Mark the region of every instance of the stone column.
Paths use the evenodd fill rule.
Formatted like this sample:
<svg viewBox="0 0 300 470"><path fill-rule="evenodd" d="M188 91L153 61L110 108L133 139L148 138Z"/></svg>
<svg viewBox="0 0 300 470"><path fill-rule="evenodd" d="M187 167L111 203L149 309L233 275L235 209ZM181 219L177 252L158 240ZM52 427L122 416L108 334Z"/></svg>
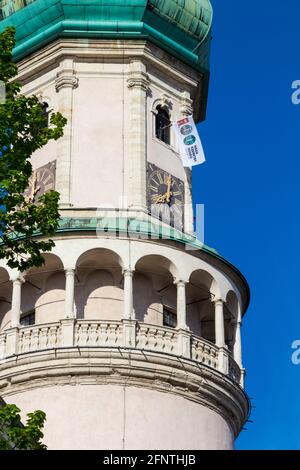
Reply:
<svg viewBox="0 0 300 470"><path fill-rule="evenodd" d="M63 115L67 119L67 123L64 129L64 135L58 140L57 149L56 178L56 189L60 194L60 207L62 208L71 206L70 196L71 188L71 169L72 147L72 121L73 99L73 91L78 85L78 79L75 74L73 59L66 58L61 61L59 71L55 83L56 92L59 93L58 105L58 109Z"/></svg>
<svg viewBox="0 0 300 470"><path fill-rule="evenodd" d="M233 352L234 359L240 368L241 372L241 375L240 384L243 389L244 387L245 369L243 368L242 357L242 347L241 332L242 320L241 316L240 307L239 308L237 320L235 327L235 334Z"/></svg>
<svg viewBox="0 0 300 470"><path fill-rule="evenodd" d="M123 342L125 347L135 347L136 341L136 327L135 314L133 306L133 278L134 272L130 269L125 269L123 273L124 279L124 301L123 326Z"/></svg>
<svg viewBox="0 0 300 470"><path fill-rule="evenodd" d="M66 319L75 317L74 306L74 300L75 278L75 270L73 269L66 269L65 272L66 281L65 286L65 317Z"/></svg>
<svg viewBox="0 0 300 470"><path fill-rule="evenodd" d="M216 346L221 347L225 347L225 334L224 319L224 315L223 300L219 299L215 301L215 342Z"/></svg>
<svg viewBox="0 0 300 470"><path fill-rule="evenodd" d="M177 289L177 319L178 341L178 355L189 358L191 357L191 339L188 327L186 321L186 284L183 280L176 281Z"/></svg>
<svg viewBox="0 0 300 470"><path fill-rule="evenodd" d="M124 319L128 320L135 319L134 317L135 317L133 306L133 271L128 269L127 269L123 271L124 279Z"/></svg>
<svg viewBox="0 0 300 470"><path fill-rule="evenodd" d="M11 314L11 328L7 330L6 335L5 356L10 356L14 355L18 353L19 331L20 324L21 306L21 294L22 284L25 280L19 276L15 278L11 278L13 285L12 293Z"/></svg>
<svg viewBox="0 0 300 470"><path fill-rule="evenodd" d="M215 345L219 348L218 357L218 370L224 374L228 374L229 370L229 363L228 350L226 346L225 339L224 311L224 305L222 299L217 299L215 302Z"/></svg>
<svg viewBox="0 0 300 470"><path fill-rule="evenodd" d="M25 280L19 277L17 278L12 280L13 285L12 294L11 315L11 328L15 328L20 326L21 304L21 294L22 284Z"/></svg>
<svg viewBox="0 0 300 470"><path fill-rule="evenodd" d="M185 282L180 280L176 282L177 288L177 329L181 329L188 330L188 328L186 322L186 284Z"/></svg>
<svg viewBox="0 0 300 470"><path fill-rule="evenodd" d="M130 91L130 118L129 141L129 157L128 180L128 207L133 210L147 210L146 189L146 168L147 154L146 123L147 115L146 100L150 85L149 78L146 72L146 67L141 61L135 60L130 63L129 75L127 85Z"/></svg>
<svg viewBox="0 0 300 470"><path fill-rule="evenodd" d="M75 321L74 297L75 289L75 269L69 268L65 270L65 280L66 278L65 287L65 317L60 321L61 325L61 339L62 347L74 347Z"/></svg>

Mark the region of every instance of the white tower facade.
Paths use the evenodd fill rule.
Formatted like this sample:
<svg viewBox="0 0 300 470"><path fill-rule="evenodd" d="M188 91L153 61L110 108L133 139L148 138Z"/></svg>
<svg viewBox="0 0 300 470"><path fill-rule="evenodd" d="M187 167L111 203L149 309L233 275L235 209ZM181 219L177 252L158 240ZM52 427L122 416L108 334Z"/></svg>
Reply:
<svg viewBox="0 0 300 470"><path fill-rule="evenodd" d="M14 2L0 2L2 14L1 29L10 24L16 25L18 42L15 51L24 94L37 94L48 113L60 111L68 120L63 138L44 147L31 158L35 172L29 190L35 201L45 191L54 187L61 195L61 220L53 251L45 254L45 266L21 273L11 270L2 262L0 269L0 393L6 401L17 404L25 413L37 408L46 411L45 443L52 449L231 449L248 415L248 401L244 391L244 373L241 350L241 323L250 299L246 281L236 268L195 238L191 189L191 172L182 166L173 130L174 120L193 114L196 122L204 118L207 94L209 47L212 11L208 0L178 1L112 1L68 2L63 0L20 2L17 10L13 11Z"/></svg>

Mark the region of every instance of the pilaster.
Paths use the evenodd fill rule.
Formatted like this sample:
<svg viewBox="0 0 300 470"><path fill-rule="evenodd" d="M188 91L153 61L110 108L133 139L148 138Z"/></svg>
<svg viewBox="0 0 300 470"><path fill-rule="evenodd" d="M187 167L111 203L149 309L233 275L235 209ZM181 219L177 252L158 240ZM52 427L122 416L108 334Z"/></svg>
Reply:
<svg viewBox="0 0 300 470"><path fill-rule="evenodd" d="M129 187L128 207L133 210L147 211L146 196L146 163L147 159L146 124L146 100L150 84L149 78L147 74L145 65L141 62L136 60L130 63L130 69L127 82L127 85L130 91L130 119L129 142L129 174L128 189Z"/></svg>
<svg viewBox="0 0 300 470"><path fill-rule="evenodd" d="M67 120L67 123L64 129L64 135L59 139L57 147L56 183L56 189L60 194L60 207L71 207L71 177L72 155L72 123L73 101L73 90L78 87L78 79L75 72L73 59L67 58L61 61L59 71L55 83L56 92L59 94L58 104L58 109Z"/></svg>

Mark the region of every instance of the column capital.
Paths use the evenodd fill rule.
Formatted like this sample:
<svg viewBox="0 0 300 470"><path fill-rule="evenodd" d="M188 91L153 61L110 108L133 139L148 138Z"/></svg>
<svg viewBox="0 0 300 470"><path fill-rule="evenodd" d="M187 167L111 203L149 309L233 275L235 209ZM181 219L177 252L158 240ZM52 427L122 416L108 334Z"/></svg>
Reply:
<svg viewBox="0 0 300 470"><path fill-rule="evenodd" d="M124 268L122 272L123 276L128 276L132 277L133 276L135 271L134 270L129 268Z"/></svg>
<svg viewBox="0 0 300 470"><path fill-rule="evenodd" d="M75 268L66 268L65 271L65 275L67 276L71 275L75 275Z"/></svg>
<svg viewBox="0 0 300 470"><path fill-rule="evenodd" d="M183 287L187 285L188 283L189 282L181 279L174 279L174 284L178 287Z"/></svg>
<svg viewBox="0 0 300 470"><path fill-rule="evenodd" d="M216 305L222 305L220 304L224 305L225 301L221 298L215 298L217 299L213 299L212 302Z"/></svg>
<svg viewBox="0 0 300 470"><path fill-rule="evenodd" d="M150 82L148 74L142 71L136 72L138 71L133 71L129 73L129 76L127 80L127 86L129 89L138 88L147 93L150 91Z"/></svg>
<svg viewBox="0 0 300 470"><path fill-rule="evenodd" d="M14 276L10 277L10 281L12 281L14 283L20 282L21 284L25 283L25 278L21 275L17 276Z"/></svg>
<svg viewBox="0 0 300 470"><path fill-rule="evenodd" d="M180 111L183 116L188 116L193 115L194 110L192 105L193 103L192 99L190 98L190 94L187 92L183 92L182 94Z"/></svg>
<svg viewBox="0 0 300 470"><path fill-rule="evenodd" d="M70 88L74 89L78 87L79 81L78 77L75 74L71 75L66 75L62 74L61 76L59 73L55 81L55 86L56 92L58 92L63 88Z"/></svg>

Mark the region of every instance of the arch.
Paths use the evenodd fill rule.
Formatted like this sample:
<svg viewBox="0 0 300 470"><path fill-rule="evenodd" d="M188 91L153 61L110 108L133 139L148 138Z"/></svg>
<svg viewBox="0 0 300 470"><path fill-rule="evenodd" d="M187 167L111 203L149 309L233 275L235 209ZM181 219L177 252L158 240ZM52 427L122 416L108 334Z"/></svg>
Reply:
<svg viewBox="0 0 300 470"><path fill-rule="evenodd" d="M22 315L25 315L29 312L36 312L35 323L46 323L56 321L63 318L65 281L64 268L61 258L55 254L47 252L43 253L44 263L41 267L32 267L24 274L25 282L22 286L21 311Z"/></svg>
<svg viewBox="0 0 300 470"><path fill-rule="evenodd" d="M98 267L111 269L118 268L123 268L123 261L120 255L111 249L99 247L95 247L88 250L82 253L78 258L76 262L76 267L86 268L91 267L89 268L94 268Z"/></svg>
<svg viewBox="0 0 300 470"><path fill-rule="evenodd" d="M120 281L116 281L115 277L111 271L103 269L96 269L89 272L75 287L75 296L76 314L77 318L109 320L121 320L123 309L123 287Z"/></svg>
<svg viewBox="0 0 300 470"><path fill-rule="evenodd" d="M206 290L207 295L210 294L212 298L216 298L221 296L221 293L218 284L216 280L208 271L202 269L198 269L193 271L190 275L189 280L189 284L199 288L202 289Z"/></svg>
<svg viewBox="0 0 300 470"><path fill-rule="evenodd" d="M134 270L136 271L140 270L150 274L155 274L159 276L166 274L171 275L175 279L179 279L179 275L177 267L170 259L164 256L156 254L148 254L140 257L135 263Z"/></svg>
<svg viewBox="0 0 300 470"><path fill-rule="evenodd" d="M154 254L149 254L141 257L135 264L134 285L134 306L137 319L152 324L163 325L163 315L164 305L171 306L176 312L176 288L173 281L178 278L178 270L174 263L169 259L163 256Z"/></svg>
<svg viewBox="0 0 300 470"><path fill-rule="evenodd" d="M186 295L187 301L187 324L192 331L199 336L201 336L210 341L214 342L215 338L215 314L213 300L220 297L220 291L216 280L208 271L201 269L196 269L190 274L189 281L187 285Z"/></svg>
<svg viewBox="0 0 300 470"><path fill-rule="evenodd" d="M224 311L225 333L225 341L231 351L233 351L234 343L235 342L236 326L238 320L239 314L239 306L238 299L236 293L231 289L227 294L226 298L226 302L224 304Z"/></svg>
<svg viewBox="0 0 300 470"><path fill-rule="evenodd" d="M80 255L76 263L77 282L75 286L75 301L77 318L95 319L118 320L122 319L123 303L123 295L122 276L123 262L121 258L115 251L105 248L96 247L86 251Z"/></svg>
<svg viewBox="0 0 300 470"><path fill-rule="evenodd" d="M238 303L238 299L236 293L232 290L227 293L225 305L226 305L226 307L230 313L231 317L236 321L238 318L239 308Z"/></svg>
<svg viewBox="0 0 300 470"><path fill-rule="evenodd" d="M160 104L157 104L155 111L155 125L154 129L155 131L155 137L169 146L171 143L171 126L172 126L170 113L168 107Z"/></svg>
<svg viewBox="0 0 300 470"><path fill-rule="evenodd" d="M42 255L44 259L44 263L42 266L38 267L33 267L27 270L25 274L25 278L28 276L36 275L37 274L39 275L47 273L49 275L54 272L58 270L63 270L64 266L62 261L60 257L54 253L48 252L42 254Z"/></svg>
<svg viewBox="0 0 300 470"><path fill-rule="evenodd" d="M155 290L153 284L153 280L151 276L147 273L141 271L137 271L134 275L133 284L133 307L135 312L135 316L136 320L158 325L162 324L162 317L161 298Z"/></svg>
<svg viewBox="0 0 300 470"><path fill-rule="evenodd" d="M35 303L36 323L46 323L56 321L58 321L64 317L65 293L65 273L61 270L59 271L53 272L45 279L44 284L43 290L37 298Z"/></svg>

